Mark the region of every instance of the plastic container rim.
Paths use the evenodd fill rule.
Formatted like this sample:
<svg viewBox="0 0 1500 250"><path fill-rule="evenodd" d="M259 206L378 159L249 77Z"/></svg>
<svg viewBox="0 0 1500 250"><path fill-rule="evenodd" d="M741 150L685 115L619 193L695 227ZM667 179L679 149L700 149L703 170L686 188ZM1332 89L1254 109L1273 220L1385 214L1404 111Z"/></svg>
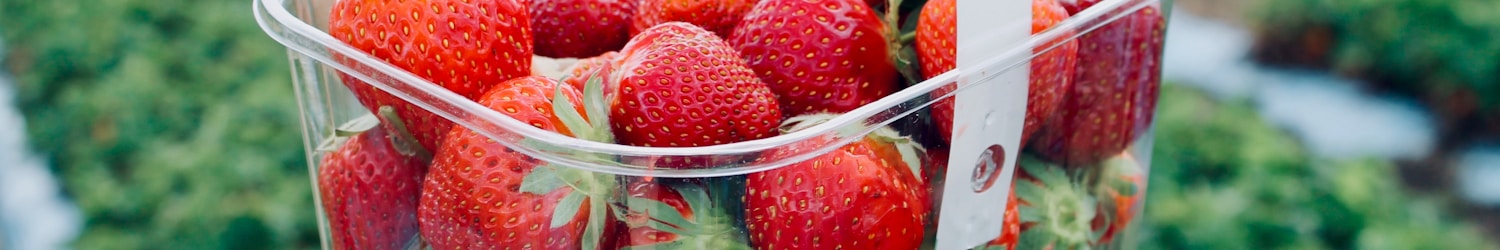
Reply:
<svg viewBox="0 0 1500 250"><path fill-rule="evenodd" d="M469 113L475 119L489 123L523 138L520 145L504 140L496 141L539 159L566 166L608 173L665 177L710 177L736 175L763 171L806 160L845 145L880 127L920 110L939 100L953 95L977 82L982 82L1027 62L1036 54L1049 51L1064 41L1072 40L1160 0L1105 0L1059 23L1050 29L1031 36L1022 43L1009 42L1014 45L970 68L956 68L846 113L821 124L801 130L772 137L720 145L689 147L642 147L583 140L536 128L487 108L407 71L403 70L356 49L311 25L289 12L284 0L254 0L255 19L268 36L304 57L312 59L452 121L457 125L472 128L479 127L460 117L410 95L334 59L331 55L339 55L389 75L399 84L425 92L443 100L464 100L440 102ZM549 147L561 147L584 154L599 154L646 157L660 156L697 157L752 154L830 134L838 135L836 139L816 149L774 161L753 163L736 166L693 169L669 169L615 162L587 161L540 151L523 143L530 142ZM941 86L955 81L958 89L943 96L924 99ZM863 125L866 120L893 110L902 111L879 121ZM477 129L473 130L488 137L498 137L491 131ZM926 100L912 107L899 107L912 100ZM986 41L974 44L999 46L1007 43ZM866 127L857 131L844 130L862 125ZM288 37L281 29L299 37ZM328 49L327 55L320 53L320 49ZM1040 44L1046 47L1035 50Z"/></svg>

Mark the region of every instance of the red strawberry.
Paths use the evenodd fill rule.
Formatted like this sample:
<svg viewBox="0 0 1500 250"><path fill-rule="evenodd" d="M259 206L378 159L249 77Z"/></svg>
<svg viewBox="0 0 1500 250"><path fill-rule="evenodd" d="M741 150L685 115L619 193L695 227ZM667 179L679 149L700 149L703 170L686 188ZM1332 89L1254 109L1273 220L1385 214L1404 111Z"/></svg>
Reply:
<svg viewBox="0 0 1500 250"><path fill-rule="evenodd" d="M1096 230L1100 229L1104 231L1098 242L1109 242L1119 233L1125 230L1138 210L1136 205L1140 202L1144 195L1145 183L1143 171L1134 157L1127 153L1105 161L1102 165L1104 169L1101 175L1105 177L1097 187L1097 196L1105 202L1099 202L1100 210L1104 216L1097 216L1093 223Z"/></svg>
<svg viewBox="0 0 1500 250"><path fill-rule="evenodd" d="M1119 153L1129 145L1149 126L1154 113L1160 77L1160 62L1165 21L1155 6L1148 6L1080 37L1080 46L1075 82L1058 110L1048 122L1046 128L1030 146L1044 158L1070 165L1083 165L1095 163L1105 158Z"/></svg>
<svg viewBox="0 0 1500 250"><path fill-rule="evenodd" d="M745 14L758 0L640 0L639 6L633 16L630 32L633 36L657 25L670 22L686 22L712 32L721 38L726 37L734 30Z"/></svg>
<svg viewBox="0 0 1500 250"><path fill-rule="evenodd" d="M957 21L956 0L930 0L924 4L919 17L915 32L916 38L914 42L921 70L924 78L930 78L946 72L956 67L956 37ZM950 87L946 92L952 92Z"/></svg>
<svg viewBox="0 0 1500 250"><path fill-rule="evenodd" d="M619 53L611 51L597 56L583 59L575 63L568 71L569 72L562 80L562 82L572 86L577 89L582 90L589 77L607 78L612 72L611 68L615 66L619 57ZM604 93L609 93L613 90L609 84L605 84L603 89Z"/></svg>
<svg viewBox="0 0 1500 250"><path fill-rule="evenodd" d="M615 84L615 97L609 100L613 130L619 143L628 145L666 147L708 146L764 138L777 134L776 127L781 121L780 111L772 93L743 63L736 52L716 36L701 28L680 22L669 22L646 30L632 39L621 52L619 68L614 69L608 81Z"/></svg>
<svg viewBox="0 0 1500 250"><path fill-rule="evenodd" d="M917 249L923 242L925 226L929 221L930 205L919 178L913 175L913 165L918 163L916 155L887 149L898 146L882 134L895 134L890 129L886 130L812 159L767 171L754 173L748 176L745 200L747 229L752 243L760 249ZM779 159L792 152L802 152L829 142L824 138L796 144L770 153L770 159Z"/></svg>
<svg viewBox="0 0 1500 250"><path fill-rule="evenodd" d="M1080 12L1087 8L1097 4L1101 0L1060 0L1061 5L1067 10L1069 14L1073 14L1075 15Z"/></svg>
<svg viewBox="0 0 1500 250"><path fill-rule="evenodd" d="M690 182L673 185L662 183L655 181L639 180L628 184L627 191L628 197L622 202L627 209L616 209L616 217L625 222L628 228L625 233L617 236L623 247L645 247L661 249L749 249L739 236L743 234L733 226L733 218L727 215L725 200L713 200L710 196L724 195L719 193L709 193L697 183Z"/></svg>
<svg viewBox="0 0 1500 250"><path fill-rule="evenodd" d="M325 156L319 169L318 182L322 205L326 212L333 246L338 249L398 249L406 246L416 235L418 229L416 213L421 190L422 179L427 167L422 158L403 154L391 145L391 136L382 128L369 129L347 140L341 147Z"/></svg>
<svg viewBox="0 0 1500 250"><path fill-rule="evenodd" d="M897 90L900 76L891 58L891 47L886 36L886 26L873 9L860 0L788 0L784 1L762 1L751 10L729 40L742 54L743 58L761 79L777 94L786 116L826 112L846 112L879 99Z"/></svg>
<svg viewBox="0 0 1500 250"><path fill-rule="evenodd" d="M621 48L630 38L629 28L631 24L631 17L635 11L637 1L633 0L531 0L529 5L532 29L536 41L535 48L537 55L558 58L581 58L594 56Z"/></svg>
<svg viewBox="0 0 1500 250"><path fill-rule="evenodd" d="M423 239L436 249L527 247L545 249L563 249L596 248L608 215L599 194L609 192L613 179L567 171L582 171L574 169L550 166L459 125L449 132L447 142L437 152L423 189L423 197L418 211ZM513 79L488 92L479 100L480 104L542 129L569 135L579 132L579 128L564 126L568 117L553 112L579 114L583 107L576 104L582 95L576 89L539 76ZM574 111L558 111L554 96L555 90L565 95ZM565 219L554 220L559 215Z"/></svg>
<svg viewBox="0 0 1500 250"><path fill-rule="evenodd" d="M459 0L421 0L399 1L369 0L341 0L334 5L330 17L330 35L358 49L470 99L476 98L494 83L530 74L532 54L532 40L528 16L522 3L515 0L477 1ZM396 115L403 119L418 142L428 150L437 148L452 122L389 94L348 75L341 74L344 83L350 88L361 103L372 111L381 106L394 106ZM391 124L388 119L382 118L382 124Z"/></svg>
<svg viewBox="0 0 1500 250"><path fill-rule="evenodd" d="M1089 246L1096 232L1092 224L1097 215L1096 202L1084 186L1084 181L1076 172L1070 173L1063 167L1043 162L1028 155L1023 155L1019 162L1021 170L1016 173L1017 178L1013 189L1018 199L1018 209L1021 219L1021 231L1018 244L1041 249L1075 249Z"/></svg>
<svg viewBox="0 0 1500 250"><path fill-rule="evenodd" d="M1021 144L1025 144L1055 110L1064 97L1064 94L1071 84L1077 48L1076 42L1070 40L1056 45L1054 49L1051 44L1038 47L1035 52L1040 53L1030 62L1030 78L1028 91L1027 108L1023 129ZM915 42L920 63L924 76L930 78L955 68L956 52L956 0L932 0L923 7L917 28ZM1036 34L1046 30L1070 16L1053 0L1032 0L1032 33ZM941 138L951 140L951 135L954 104L952 98L946 98L935 103L932 108L933 116ZM948 85L933 92L933 96L938 97L949 94L956 89L956 85Z"/></svg>

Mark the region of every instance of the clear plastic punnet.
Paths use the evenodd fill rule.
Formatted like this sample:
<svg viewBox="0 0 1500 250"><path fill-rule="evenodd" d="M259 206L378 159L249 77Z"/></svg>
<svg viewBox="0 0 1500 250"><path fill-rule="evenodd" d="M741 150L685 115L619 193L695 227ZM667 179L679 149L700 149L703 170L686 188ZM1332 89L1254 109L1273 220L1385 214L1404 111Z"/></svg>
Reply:
<svg viewBox="0 0 1500 250"><path fill-rule="evenodd" d="M302 124L324 249L949 249L1122 248L1143 206L1167 12L1159 0L815 0L706 1L679 6L656 0L254 0L255 17L267 35L287 47Z"/></svg>

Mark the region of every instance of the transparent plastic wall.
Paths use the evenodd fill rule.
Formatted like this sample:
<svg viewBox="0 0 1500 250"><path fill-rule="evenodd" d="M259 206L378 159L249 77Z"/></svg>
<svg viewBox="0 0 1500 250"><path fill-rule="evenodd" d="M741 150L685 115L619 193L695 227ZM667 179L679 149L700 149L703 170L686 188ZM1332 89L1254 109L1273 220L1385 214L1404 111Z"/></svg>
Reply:
<svg viewBox="0 0 1500 250"><path fill-rule="evenodd" d="M256 17L267 34L288 48L295 99L302 110L303 129L325 249L474 248L840 249L940 249L1076 247L1119 248L1144 203L1166 16L1159 0L1067 1L1067 18L1038 31L1025 17L987 29L983 19L961 18L967 13L985 13L980 2L958 0L958 34L956 67L943 72L922 71L885 96L847 111L817 117L788 115L774 136L706 146L650 147L601 142L589 129L610 127L601 117L615 108L587 104L589 99L613 95L610 75L577 89L537 77L509 91L544 96L534 106L540 114L508 110L502 101L469 98L401 67L330 35L330 19L336 0L255 0ZM416 128L451 122L439 147L426 147L412 141ZM556 80L577 60L533 59L535 74ZM368 108L355 93L374 95L375 91L411 110ZM422 111L440 122L401 116ZM586 117L537 120L533 117L570 117L569 108ZM683 137L710 135L718 131L693 131Z"/></svg>

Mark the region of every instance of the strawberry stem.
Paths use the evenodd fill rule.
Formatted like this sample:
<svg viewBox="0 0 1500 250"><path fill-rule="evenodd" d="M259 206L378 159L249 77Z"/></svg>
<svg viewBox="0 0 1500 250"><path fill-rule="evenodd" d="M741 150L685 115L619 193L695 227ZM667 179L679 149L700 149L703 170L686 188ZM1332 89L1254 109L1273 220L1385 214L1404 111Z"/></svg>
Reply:
<svg viewBox="0 0 1500 250"><path fill-rule="evenodd" d="M902 34L901 34L897 42L901 44L908 44L914 42L916 36L916 32L910 32Z"/></svg>
<svg viewBox="0 0 1500 250"><path fill-rule="evenodd" d="M912 84L920 82L921 78L916 68L915 57L915 51L910 49L906 44L910 44L914 37L914 31L911 39L907 39L901 32L900 13L900 6L903 0L887 0L886 9L884 12L885 34L889 48L888 52L891 62L908 84Z"/></svg>

